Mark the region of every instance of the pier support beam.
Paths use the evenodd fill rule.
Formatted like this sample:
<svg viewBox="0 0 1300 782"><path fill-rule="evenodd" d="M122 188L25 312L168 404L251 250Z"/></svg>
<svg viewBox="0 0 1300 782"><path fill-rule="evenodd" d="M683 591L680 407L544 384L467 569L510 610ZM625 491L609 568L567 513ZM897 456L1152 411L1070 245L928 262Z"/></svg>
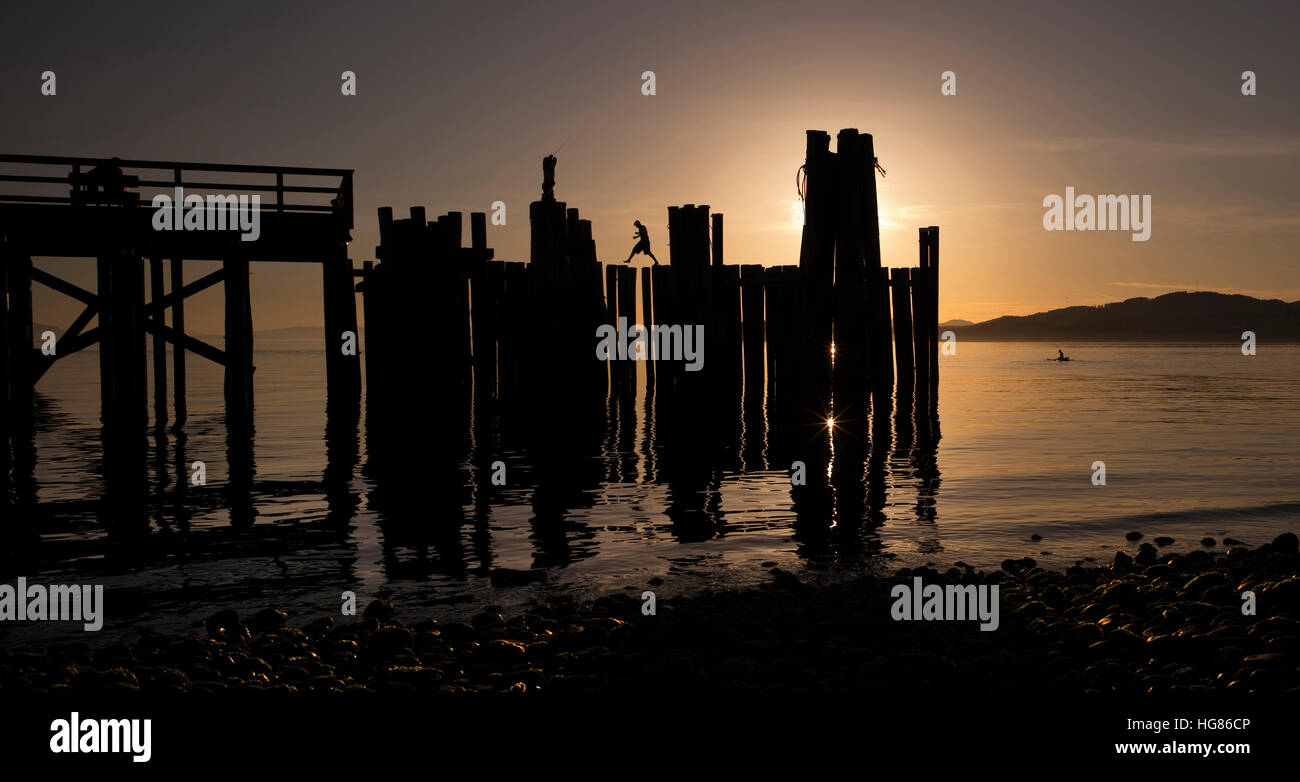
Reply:
<svg viewBox="0 0 1300 782"><path fill-rule="evenodd" d="M101 414L103 438L104 517L111 530L140 530L147 493L147 432L148 416L144 297L144 260L132 250L108 249L98 259L101 398Z"/></svg>
<svg viewBox="0 0 1300 782"><path fill-rule="evenodd" d="M867 320L869 347L873 389L888 393L894 381L890 339L891 332L889 282L888 271L882 269L878 212L878 199L875 179L876 165L873 135L863 134L859 135L860 152L858 171L862 181L861 194L862 221L864 236L863 245L869 314Z"/></svg>
<svg viewBox="0 0 1300 782"><path fill-rule="evenodd" d="M929 226L927 231L928 261L927 265L929 306L928 310L930 335L929 381L932 388L937 390L938 382L939 321L938 308L939 276L939 226ZM932 403L936 396L933 392L931 397Z"/></svg>
<svg viewBox="0 0 1300 782"><path fill-rule="evenodd" d="M874 211L863 212L862 194L866 185L860 159L863 148L858 132L850 128L841 130L837 136L838 182L836 245L834 259L833 307L834 315L834 345L833 390L835 419L841 423L865 418L866 386L871 345L868 341L868 319L874 310L874 303L868 299L868 282L865 277L864 252L865 222L877 220ZM865 146L870 149L869 137Z"/></svg>
<svg viewBox="0 0 1300 782"><path fill-rule="evenodd" d="M235 246L224 261L225 309L225 397L228 429L248 434L252 428L253 398L253 337L249 277L249 263L240 250Z"/></svg>
<svg viewBox="0 0 1300 782"><path fill-rule="evenodd" d="M17 441L32 425L34 413L35 360L33 354L32 259L25 251L6 243L2 273L7 277L6 288L8 306L7 315L6 338L8 358L6 375L9 394L6 410L11 436Z"/></svg>
<svg viewBox="0 0 1300 782"><path fill-rule="evenodd" d="M322 261L322 280L327 382L327 404L346 404L350 407L359 405L361 383L360 346L355 299L352 262L346 255L346 247L342 247L340 256ZM352 338L345 342L348 333Z"/></svg>
<svg viewBox="0 0 1300 782"><path fill-rule="evenodd" d="M165 339L156 333L152 338L152 348L154 389L154 428L158 431L162 431L167 422L167 387L166 348ZM163 262L161 258L155 257L150 259L150 285L152 302L161 303L165 296ZM154 319L159 326L165 326L166 308L155 310Z"/></svg>
<svg viewBox="0 0 1300 782"><path fill-rule="evenodd" d="M185 305L183 291L184 286L183 271L183 261L179 257L170 260L170 281L172 294L175 298L172 311L172 330L176 337L173 346L173 410L176 430L180 431L187 419L186 393L186 351L184 342L185 334Z"/></svg>
<svg viewBox="0 0 1300 782"><path fill-rule="evenodd" d="M911 300L913 324L916 385L918 399L928 396L930 363L929 358L931 349L928 306L930 298L928 292L929 278L928 269L919 266L911 268ZM921 244L923 254L925 251L925 243Z"/></svg>
<svg viewBox="0 0 1300 782"><path fill-rule="evenodd" d="M914 368L912 323L909 299L910 293L910 271L906 268L894 268L889 270L892 295L894 339L895 344L897 385L900 390L913 388Z"/></svg>

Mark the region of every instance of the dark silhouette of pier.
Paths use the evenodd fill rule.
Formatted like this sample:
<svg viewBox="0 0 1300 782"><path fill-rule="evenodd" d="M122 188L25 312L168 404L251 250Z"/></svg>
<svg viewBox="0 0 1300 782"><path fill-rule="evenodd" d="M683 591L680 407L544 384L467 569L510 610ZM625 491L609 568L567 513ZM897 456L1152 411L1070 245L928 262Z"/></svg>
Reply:
<svg viewBox="0 0 1300 782"><path fill-rule="evenodd" d="M880 483L864 479L864 465L881 475L891 426L901 432L899 448L931 447L938 439L938 227L920 227L918 267L887 269L881 263L873 138L849 128L840 132L835 153L825 132L808 131L803 183L806 219L798 265L725 264L722 215L701 204L667 207L669 263L642 269L598 261L589 221L555 195L556 158L543 160L542 196L530 205L530 262L500 261L487 246L485 213L472 213L469 247L463 245L464 214L454 211L430 220L419 205L399 219L390 207L379 208L380 245L362 273L366 324L368 475L383 489L376 494L416 504L436 491L452 497L469 478L456 465L472 461L476 493L491 493L483 478L504 443L519 442L533 463L535 525L542 546L599 482L626 480L625 459L609 459L606 475L586 474L581 466L596 453L631 454L637 392L644 387L648 474L669 484L669 515L683 540L705 539L716 532L719 516L707 503L716 498L723 450L739 445L740 466L780 470L802 461L806 480L792 489L793 504L807 527L857 528L883 500ZM600 329L621 324L705 330L704 366L692 372L674 355L639 361L625 355L595 356Z"/></svg>
<svg viewBox="0 0 1300 782"><path fill-rule="evenodd" d="M347 247L352 222L351 171L1 155L0 181L64 189L57 195L0 195L0 229L4 235L6 443L6 502L32 496L32 390L52 362L99 343L105 492L97 507L109 531L139 530L147 509L182 526L193 507L220 503L237 529L251 527L260 491L254 463L252 311L249 305L248 264L266 260L320 263L323 275L328 387L325 473L317 486L327 499L326 528L344 534L361 501L349 485L359 460L361 360L366 379L364 475L373 483L365 501L384 525L384 567L394 577L493 570L489 512L503 490L490 479L504 453L526 453L524 464L512 459L507 485L530 490L535 567L561 565L594 553L593 531L573 519L573 511L590 507L602 484L638 481L667 484L666 515L680 541L704 540L727 532L719 489L730 472L802 469L790 492L800 547L809 557L861 549L860 533L883 520L888 465L908 458L919 481L917 519L933 522L936 489L938 228L921 227L917 267L886 269L881 264L872 137L843 130L832 153L829 134L809 130L801 181L806 217L798 265L726 264L722 215L696 203L667 207L668 263L640 269L598 260L590 221L555 195L555 158L544 160L542 196L529 206L531 246L528 262L498 261L487 244L487 214L471 213L467 247L463 212L429 219L418 205L402 218L381 207L375 260L354 271ZM188 485L185 421L185 359L191 353L224 367L229 479L216 493ZM236 231L153 231L147 193L179 187L198 192L263 191L261 237L242 243ZM600 328L704 329L703 364L693 372L679 356L596 355ZM49 357L33 348L30 284L44 284L86 305ZM184 299L219 283L226 289L225 348L207 345L184 331ZM33 267L31 258L45 255L95 258L100 286L93 293ZM145 333L154 334L154 495L149 496ZM340 350L341 334L358 331L353 285L358 277L367 329L362 357ZM221 270L184 285L181 265L185 259L222 261ZM168 466L166 342L173 346L171 470ZM214 183L223 172L266 176L266 186ZM150 180L121 171L165 171ZM460 534L467 523L473 527L468 550ZM296 203L297 193L323 203Z"/></svg>
<svg viewBox="0 0 1300 782"><path fill-rule="evenodd" d="M228 501L236 524L252 522L246 495L253 481L253 319L249 287L250 264L264 261L316 263L322 268L330 413L336 427L357 416L361 383L359 357L339 349L343 333L357 334L352 265L347 248L353 223L351 170L16 155L0 155L0 293L5 405L3 450L6 502L25 500L9 490L9 476L28 476L34 468L30 444L36 384L56 362L98 344L105 495L101 504L107 526L130 528L138 525L148 496L146 465L148 416L146 334L153 335L154 436L160 438L169 419L166 345L172 345L172 416L176 438L176 491L183 494L189 482L184 456L187 358L190 354L223 366L229 466ZM82 303L85 307L54 344L52 352L33 347L32 284L40 284ZM185 332L185 300L218 284L225 290L224 346L220 349ZM202 203L182 206L200 219L201 230L158 230L153 195L199 195ZM33 265L33 257L93 258L97 269L97 289L90 291ZM224 203L201 199L205 194L244 195L260 226L255 240L244 242L235 212ZM220 261L222 268L187 284L182 271L186 260Z"/></svg>

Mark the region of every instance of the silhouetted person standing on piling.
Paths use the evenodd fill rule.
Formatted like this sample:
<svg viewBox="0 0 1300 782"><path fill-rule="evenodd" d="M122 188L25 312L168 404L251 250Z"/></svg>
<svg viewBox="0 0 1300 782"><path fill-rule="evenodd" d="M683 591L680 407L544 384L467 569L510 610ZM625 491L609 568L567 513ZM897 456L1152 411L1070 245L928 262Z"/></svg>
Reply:
<svg viewBox="0 0 1300 782"><path fill-rule="evenodd" d="M643 253L652 258L654 265L658 265L657 259L652 252L647 230L645 226L638 220L633 222L637 228L637 232L633 237L639 239L624 263L630 263L633 257L639 253Z"/></svg>

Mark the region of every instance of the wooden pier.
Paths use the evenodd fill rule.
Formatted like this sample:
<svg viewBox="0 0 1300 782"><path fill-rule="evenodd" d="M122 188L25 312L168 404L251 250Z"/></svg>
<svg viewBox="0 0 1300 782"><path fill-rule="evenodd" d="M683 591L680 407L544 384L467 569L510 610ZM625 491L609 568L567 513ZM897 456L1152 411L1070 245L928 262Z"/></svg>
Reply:
<svg viewBox="0 0 1300 782"><path fill-rule="evenodd" d="M536 484L557 487L533 499L538 525L563 517L578 487L597 479L583 466L603 450L626 454L639 418L632 401L644 392L643 422L660 450L643 469L672 486L669 513L686 521L685 538L711 535L700 500L709 490L708 451L741 441L740 463L760 470L803 462L807 481L791 491L800 519L826 517L833 486L841 508L867 508L883 487L861 485L861 464L882 465L881 443L937 439L938 332L938 227L920 227L918 265L887 268L881 256L873 137L848 128L836 135L808 131L800 182L806 217L798 262L779 266L726 262L722 216L703 203L667 206L664 263L642 269L599 261L589 219L556 196L554 157L543 160L541 195L529 207L531 246L527 262L498 260L488 243L486 214L457 212L431 217L418 205L402 216L380 207L375 259L354 270L348 250L352 220L351 170L0 155L0 180L17 192L0 195L3 312L5 477L31 473L33 394L36 383L60 358L98 344L107 505L127 517L144 503L149 394L146 382L152 365L155 430L184 430L187 358L193 354L224 367L232 521L251 524L254 376L250 268L264 260L321 264L329 410L330 483L343 510L356 454L362 364L366 375L367 474L376 481L371 505L413 509L437 494L440 511L458 517L465 467L485 476L507 439L528 449ZM196 193L264 193L259 240L243 242L236 231L158 231L149 197L177 187ZM54 357L33 348L31 290L36 282L81 302L85 308L62 334ZM207 344L186 332L185 299L220 283L225 289L224 347ZM95 258L99 284L92 292L33 266L32 257ZM184 260L221 261L221 269L185 283ZM355 291L363 293L365 349L344 350L349 335L358 337ZM634 468L616 459L605 479L625 479ZM223 174L266 180L260 184L220 184ZM602 332L618 334L607 355L597 353ZM177 456L177 490L185 491L185 459ZM685 359L688 344L700 353L699 367ZM165 342L172 345L170 389ZM554 530L538 532L546 549ZM156 337L147 356L145 333Z"/></svg>
<svg viewBox="0 0 1300 782"><path fill-rule="evenodd" d="M153 335L154 424L160 432L170 419L178 432L186 420L186 360L191 354L224 366L231 483L251 482L254 371L250 265L267 261L321 264L324 293L325 348L331 415L345 419L359 406L361 377L358 352L341 349L346 332L356 341L357 326L348 243L352 226L352 170L0 154L0 325L3 329L4 464L27 452L33 423L35 385L59 360L98 344L105 475L105 505L129 517L144 498L148 416L146 334ZM33 346L32 283L44 285L81 303L84 309L58 338L52 356ZM186 331L185 299L220 283L225 291L224 347L204 343ZM97 288L90 291L32 265L38 257L95 259ZM201 218L196 224L165 231L155 226L157 195L175 196L178 188L202 201L183 208ZM233 196L257 197L257 239L245 242L228 206L204 199L206 195ZM220 261L222 268L186 284L184 261ZM172 344L171 416L167 409L166 343ZM178 489L187 484L185 466L178 464ZM31 471L32 464L14 465L14 473Z"/></svg>

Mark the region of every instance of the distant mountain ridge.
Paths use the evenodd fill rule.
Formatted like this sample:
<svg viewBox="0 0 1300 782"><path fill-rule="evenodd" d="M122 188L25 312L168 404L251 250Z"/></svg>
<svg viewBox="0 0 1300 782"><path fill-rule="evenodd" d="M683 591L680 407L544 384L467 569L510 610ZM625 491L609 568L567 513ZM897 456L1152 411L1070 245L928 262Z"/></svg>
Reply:
<svg viewBox="0 0 1300 782"><path fill-rule="evenodd" d="M1139 297L1097 306L1075 306L1022 316L1004 316L968 326L951 328L959 338L976 341L1224 341L1239 342L1243 331L1253 331L1260 342L1300 342L1300 301L1288 303L1277 299L1263 300L1243 295L1208 292L1174 292L1153 298Z"/></svg>

